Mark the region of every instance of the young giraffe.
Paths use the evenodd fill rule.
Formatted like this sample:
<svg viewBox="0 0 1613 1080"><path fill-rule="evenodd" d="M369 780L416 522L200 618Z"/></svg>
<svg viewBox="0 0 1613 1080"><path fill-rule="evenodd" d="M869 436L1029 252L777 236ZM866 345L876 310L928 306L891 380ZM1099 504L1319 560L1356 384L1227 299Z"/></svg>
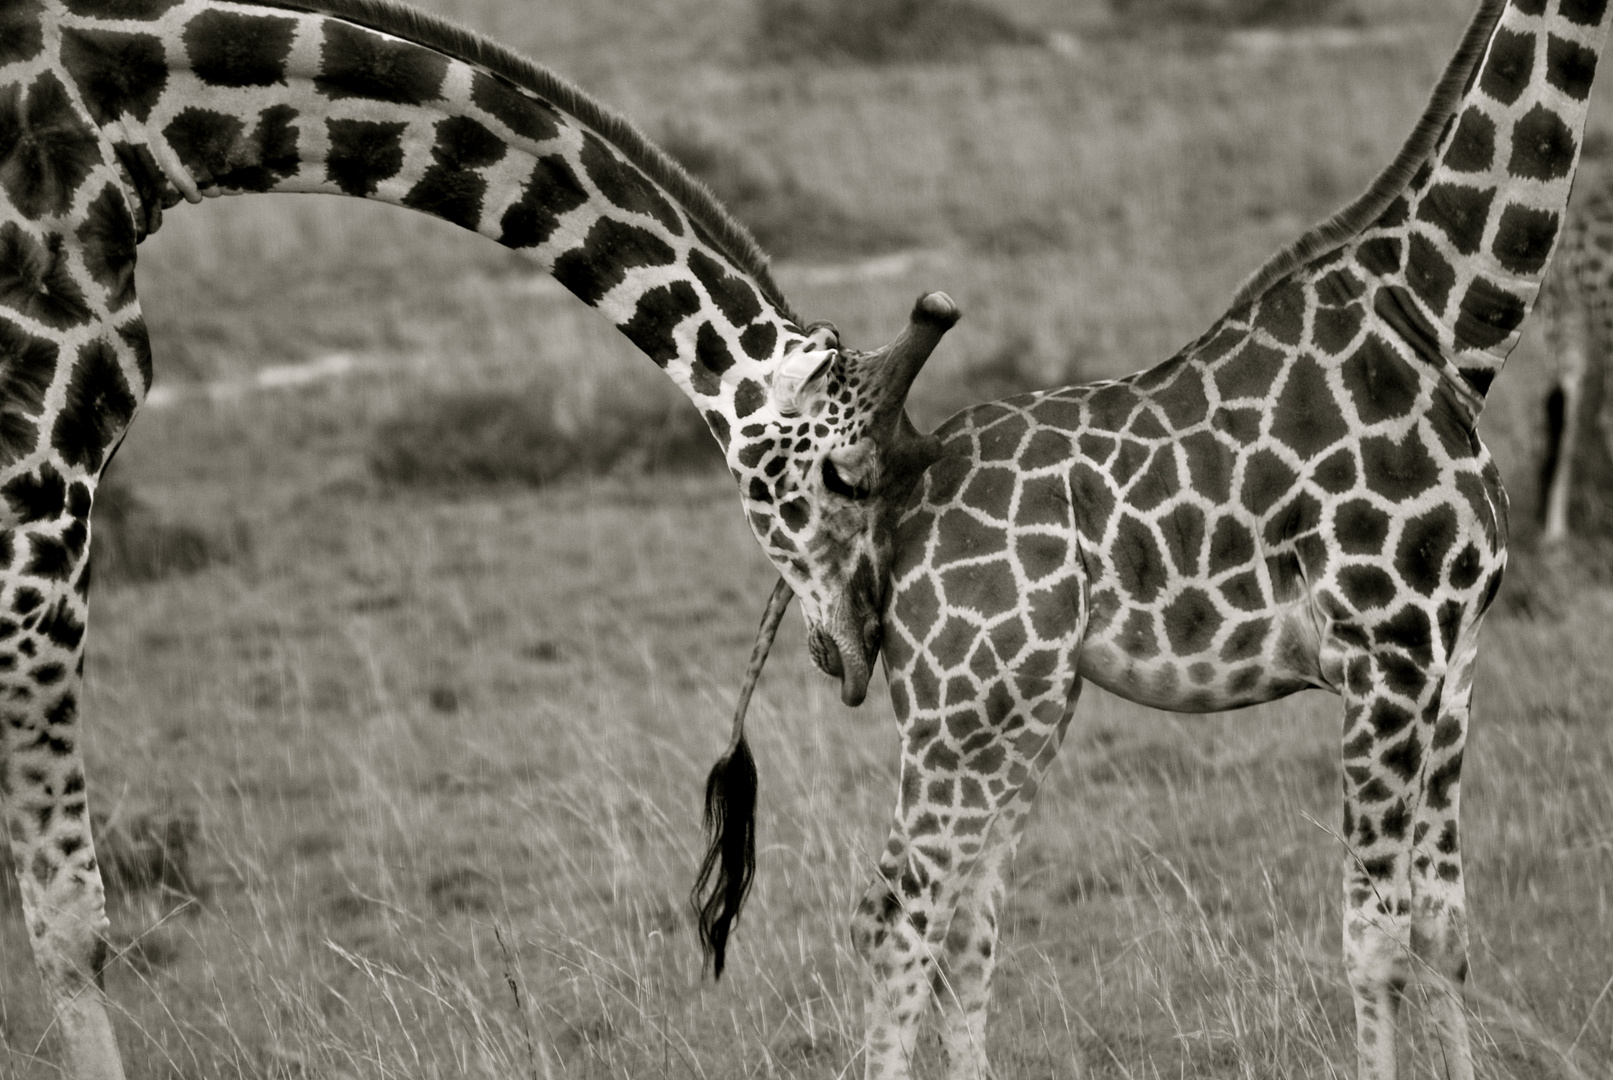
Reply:
<svg viewBox="0 0 1613 1080"><path fill-rule="evenodd" d="M1344 957L1356 1011L1359 1075L1384 1080L1397 1073L1395 1023L1403 988L1415 974L1428 984L1446 1074L1473 1076L1461 996L1468 956L1456 804L1480 622L1505 565L1506 501L1497 473L1474 428L1488 388L1516 341L1559 233L1598 57L1608 30L1603 0L1485 0L1411 139L1366 194L1263 268L1210 330L1162 366L1115 382L1023 395L963 411L939 428L945 455L925 476L899 524L884 656L902 741L899 805L877 875L853 917L852 939L872 971L865 1064L869 1077L907 1076L919 1021L933 994L944 1009L942 1040L952 1077L987 1076L984 1031L1007 864L1085 678L1140 703L1181 711L1227 710L1319 686L1344 697Z"/></svg>
<svg viewBox="0 0 1613 1080"><path fill-rule="evenodd" d="M1594 188L1567 221L1559 250L1542 292L1540 306L1548 347L1557 365L1555 384L1547 403L1548 448L1541 472L1541 511L1542 541L1558 544L1569 535L1574 473L1598 454L1613 463L1613 382L1608 379L1608 350L1613 347L1613 186L1604 181Z"/></svg>
<svg viewBox="0 0 1613 1080"><path fill-rule="evenodd" d="M898 506L940 448L908 423L902 405L913 376L958 312L941 293L924 298L899 340L873 353L842 351L831 324L802 327L771 280L763 254L711 196L625 122L551 73L479 37L405 8L365 0L0 0L0 647L0 785L31 943L76 1077L122 1076L101 987L107 919L89 826L77 716L84 648L90 511L98 475L144 398L153 369L133 278L136 246L180 200L243 192L325 192L386 201L444 218L523 252L614 323L692 398L725 451L754 534L802 602L814 654L853 704L866 692L870 638L878 632L890 527L872 512L892 499ZM706 916L726 930L720 906Z"/></svg>

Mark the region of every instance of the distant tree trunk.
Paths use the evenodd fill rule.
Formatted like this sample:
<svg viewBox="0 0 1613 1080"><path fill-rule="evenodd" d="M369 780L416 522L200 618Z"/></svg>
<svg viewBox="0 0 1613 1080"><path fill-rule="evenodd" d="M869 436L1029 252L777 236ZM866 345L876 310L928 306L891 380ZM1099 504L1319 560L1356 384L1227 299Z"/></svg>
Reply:
<svg viewBox="0 0 1613 1080"><path fill-rule="evenodd" d="M1557 541L1569 535L1587 538L1613 539L1613 399L1609 367L1613 365L1613 328L1582 324L1556 327L1553 344L1557 349L1583 351L1583 358L1561 357L1565 373L1574 372L1556 385L1545 402L1546 450L1541 466L1539 515L1546 541Z"/></svg>
<svg viewBox="0 0 1613 1080"><path fill-rule="evenodd" d="M1613 360L1613 343L1605 331L1593 344L1593 352L1583 378L1577 418L1580 435L1571 465L1569 493L1569 530L1575 535L1613 539L1613 399L1609 367Z"/></svg>

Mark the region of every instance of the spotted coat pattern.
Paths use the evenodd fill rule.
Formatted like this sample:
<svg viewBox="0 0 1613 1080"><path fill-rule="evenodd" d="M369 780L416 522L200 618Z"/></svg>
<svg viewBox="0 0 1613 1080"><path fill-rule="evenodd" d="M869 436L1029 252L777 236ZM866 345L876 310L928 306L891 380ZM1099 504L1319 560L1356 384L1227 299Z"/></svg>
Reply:
<svg viewBox="0 0 1613 1080"><path fill-rule="evenodd" d="M950 1076L986 1076L985 1021L1007 865L1043 773L1060 745L1084 679L1145 704L1187 712L1236 708L1316 686L1342 696L1344 952L1356 1009L1360 1076L1395 1076L1395 1016L1403 988L1415 975L1425 982L1449 1077L1473 1076L1460 994L1468 962L1457 804L1479 624L1501 578L1506 553L1507 499L1475 427L1485 391L1516 341L1559 232L1606 22L1603 2L1512 0L1480 8L1468 66L1425 161L1344 241L1298 262L1163 365L1119 381L1025 395L965 410L940 428L945 447L900 523L884 657L903 745L898 808L877 875L853 918L852 939L870 967L867 1075L907 1076L921 1015L937 999Z"/></svg>
<svg viewBox="0 0 1613 1080"><path fill-rule="evenodd" d="M868 515L875 490L903 499L929 457L913 453L910 424L875 430L871 416L898 416L905 385L892 390L875 353L842 350L832 325L801 326L771 281L763 254L708 194L624 122L549 72L484 40L403 8L371 0L223 2L219 0L0 0L0 785L32 943L75 1076L122 1076L99 984L107 918L89 830L77 715L85 630L90 512L98 476L150 387L153 367L133 275L137 246L181 200L251 192L318 192L373 199L436 215L526 254L614 324L689 395L724 449L754 534L796 592L826 659L877 618L890 532ZM807 348L830 358L786 415L770 394L775 370ZM824 463L834 452L860 463L855 488L830 489Z"/></svg>
<svg viewBox="0 0 1613 1080"><path fill-rule="evenodd" d="M1613 185L1606 176L1570 215L1539 305L1547 342L1556 370L1547 406L1548 447L1541 473L1541 538L1549 544L1563 541L1574 527L1593 532L1613 525L1605 493L1584 482L1576 489L1574 475L1601 476L1613 462L1613 380L1609 380L1609 349L1613 347Z"/></svg>

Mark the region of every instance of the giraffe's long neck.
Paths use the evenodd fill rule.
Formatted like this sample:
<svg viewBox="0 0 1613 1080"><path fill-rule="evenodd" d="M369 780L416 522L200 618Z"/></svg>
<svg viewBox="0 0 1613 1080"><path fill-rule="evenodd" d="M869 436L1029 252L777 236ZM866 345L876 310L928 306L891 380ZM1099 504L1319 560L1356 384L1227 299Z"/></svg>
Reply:
<svg viewBox="0 0 1613 1080"><path fill-rule="evenodd" d="M98 191L74 193L61 156L20 209L73 216L60 199L89 199L82 211L119 230L128 204L141 236L161 205L238 192L321 192L376 199L433 214L524 252L613 322L687 392L727 448L729 431L760 403L762 381L788 340L801 337L752 245L702 192L627 126L545 71L414 13L348 0L321 5L341 15L254 3L186 0L47 0L34 73L20 72L18 112L36 128L47 118L61 133L89 121L95 130L80 133L116 158L130 197L124 201Z"/></svg>
<svg viewBox="0 0 1613 1080"><path fill-rule="evenodd" d="M1534 303L1561 231L1580 149L1597 61L1608 31L1604 0L1513 0L1504 6L1476 74L1453 111L1453 120L1406 194L1408 248L1403 276L1415 301L1435 324L1439 340L1468 384L1482 396L1517 342L1522 321Z"/></svg>
<svg viewBox="0 0 1613 1080"><path fill-rule="evenodd" d="M1397 160L1362 198L1295 244L1256 275L1240 294L1247 300L1301 262L1342 249L1376 281L1375 308L1429 362L1444 368L1477 413L1489 386L1519 338L1521 322L1533 306L1561 231L1579 153L1597 61L1608 31L1605 0L1485 0L1418 127Z"/></svg>

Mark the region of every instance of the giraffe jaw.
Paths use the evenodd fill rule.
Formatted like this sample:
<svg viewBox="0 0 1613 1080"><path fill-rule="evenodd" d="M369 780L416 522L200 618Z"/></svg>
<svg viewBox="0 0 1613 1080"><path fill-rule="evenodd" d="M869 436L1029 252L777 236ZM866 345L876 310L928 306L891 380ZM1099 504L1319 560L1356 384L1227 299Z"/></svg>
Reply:
<svg viewBox="0 0 1613 1080"><path fill-rule="evenodd" d="M842 659L841 688L841 697L843 704L849 707L859 706L865 698L871 674L870 658L866 657L860 648L852 648L838 651ZM852 658L849 663L843 659L848 655Z"/></svg>

